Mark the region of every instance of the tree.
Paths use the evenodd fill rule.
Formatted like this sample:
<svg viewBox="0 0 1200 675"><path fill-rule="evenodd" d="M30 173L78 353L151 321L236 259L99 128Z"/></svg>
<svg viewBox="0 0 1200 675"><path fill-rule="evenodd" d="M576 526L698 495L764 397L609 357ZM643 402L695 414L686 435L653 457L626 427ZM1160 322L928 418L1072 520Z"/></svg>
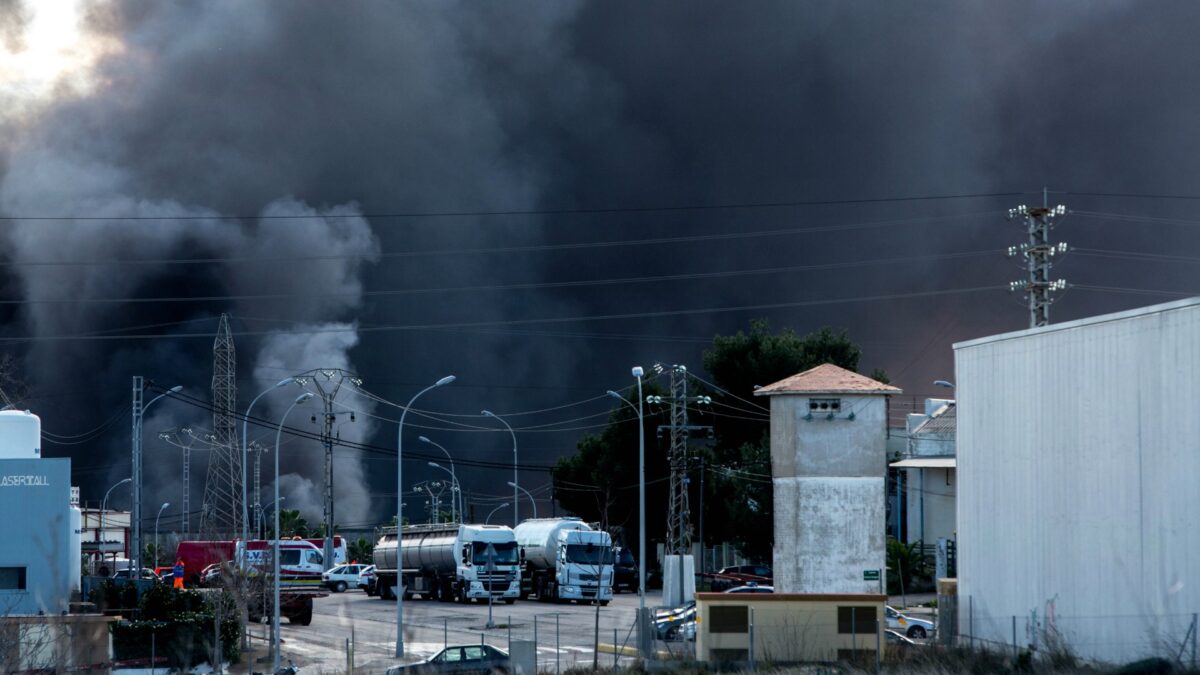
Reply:
<svg viewBox="0 0 1200 675"><path fill-rule="evenodd" d="M348 542L347 549L347 555L349 560L364 564L373 564L373 543L364 537L360 537L355 540Z"/></svg>
<svg viewBox="0 0 1200 675"><path fill-rule="evenodd" d="M312 532L306 519L301 515L299 510L280 509L278 513L279 517L280 530L283 538L292 537L309 538ZM269 538L275 538L274 534L268 527ZM273 519L269 523L273 523Z"/></svg>
<svg viewBox="0 0 1200 675"><path fill-rule="evenodd" d="M852 371L857 370L861 352L844 332L825 327L802 337L788 328L773 334L766 319L751 322L750 332L714 338L713 347L704 354L704 368L723 391L712 392L716 441L711 453L714 471L709 474L705 492L706 505L706 538L734 541L747 557L769 561L773 544L773 496L766 401L754 402L753 391L756 385L764 386L825 363L830 363Z"/></svg>

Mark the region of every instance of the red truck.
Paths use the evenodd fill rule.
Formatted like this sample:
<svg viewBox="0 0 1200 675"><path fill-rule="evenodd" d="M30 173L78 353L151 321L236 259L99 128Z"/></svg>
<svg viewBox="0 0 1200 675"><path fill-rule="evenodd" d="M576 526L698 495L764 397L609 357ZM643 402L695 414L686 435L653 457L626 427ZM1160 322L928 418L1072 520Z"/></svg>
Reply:
<svg viewBox="0 0 1200 675"><path fill-rule="evenodd" d="M321 575L323 571L323 554L312 542L304 540L280 540L280 614L294 624L307 625L312 621L312 600L329 595L321 588ZM184 563L187 585L191 587L205 585L212 581L204 571L212 572L224 565L237 566L263 574L273 573L270 555L275 542L263 540L180 541L176 556ZM251 594L250 618L255 620L270 614L269 604L260 602L256 594Z"/></svg>

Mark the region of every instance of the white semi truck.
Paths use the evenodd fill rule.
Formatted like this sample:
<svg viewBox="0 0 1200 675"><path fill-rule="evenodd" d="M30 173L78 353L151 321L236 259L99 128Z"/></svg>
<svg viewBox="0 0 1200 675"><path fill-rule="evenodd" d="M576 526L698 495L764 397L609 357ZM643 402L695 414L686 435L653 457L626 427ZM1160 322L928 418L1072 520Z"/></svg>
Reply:
<svg viewBox="0 0 1200 675"><path fill-rule="evenodd" d="M490 597L511 604L520 594L519 553L513 530L504 525L419 525L403 527L399 560L397 562L396 527L383 528L374 550L377 585L381 599L394 600L399 581L404 585L404 599L410 599L414 594L430 600L469 602Z"/></svg>
<svg viewBox="0 0 1200 675"><path fill-rule="evenodd" d="M518 543L522 548L524 559L521 581L522 598L535 594L540 601L579 600L607 605L612 598L614 563L612 543L609 533L595 530L578 518L553 518L549 519L528 519L513 529Z"/></svg>

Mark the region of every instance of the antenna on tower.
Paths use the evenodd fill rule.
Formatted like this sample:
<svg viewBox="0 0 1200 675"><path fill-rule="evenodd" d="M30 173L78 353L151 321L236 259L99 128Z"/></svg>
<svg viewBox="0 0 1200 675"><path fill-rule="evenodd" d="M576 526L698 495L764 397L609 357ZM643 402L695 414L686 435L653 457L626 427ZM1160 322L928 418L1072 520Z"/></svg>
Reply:
<svg viewBox="0 0 1200 675"><path fill-rule="evenodd" d="M1020 205L1008 211L1008 220L1020 220L1025 226L1028 238L1027 242L1008 247L1007 256L1024 258L1028 277L1009 283L1010 292L1023 291L1028 302L1031 328L1047 325L1049 321L1049 307L1054 302L1052 294L1066 288L1068 283L1064 279L1050 280L1050 272L1054 258L1063 256L1069 249L1065 242L1054 243L1050 241L1050 231L1059 219L1068 214L1064 205L1048 207L1048 191L1043 189L1043 207Z"/></svg>

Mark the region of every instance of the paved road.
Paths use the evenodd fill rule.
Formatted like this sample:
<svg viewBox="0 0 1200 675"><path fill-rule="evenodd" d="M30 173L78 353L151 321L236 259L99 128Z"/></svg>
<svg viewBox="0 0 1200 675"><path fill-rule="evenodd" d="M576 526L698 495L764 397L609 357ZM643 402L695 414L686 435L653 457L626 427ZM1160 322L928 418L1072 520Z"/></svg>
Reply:
<svg viewBox="0 0 1200 675"><path fill-rule="evenodd" d="M436 653L446 642L462 644L483 641L507 651L509 639L533 640L536 624L539 670L566 669L575 665L591 666L595 636L596 606L569 604L546 604L530 601L493 605L493 620L497 627L487 630L488 606L432 602L416 599L404 603L406 660L416 660ZM394 657L396 603L366 596L362 591L351 591L316 600L311 626L290 625L284 620L281 631L285 663L289 657L308 674L346 672L346 643L353 633L356 673L380 673L398 661ZM633 630L638 602L637 594L618 594L610 605L599 609L599 642L610 646L617 630L617 642L632 646L637 642ZM659 605L659 593L647 594L647 606ZM611 664L613 656L603 647L599 661Z"/></svg>

